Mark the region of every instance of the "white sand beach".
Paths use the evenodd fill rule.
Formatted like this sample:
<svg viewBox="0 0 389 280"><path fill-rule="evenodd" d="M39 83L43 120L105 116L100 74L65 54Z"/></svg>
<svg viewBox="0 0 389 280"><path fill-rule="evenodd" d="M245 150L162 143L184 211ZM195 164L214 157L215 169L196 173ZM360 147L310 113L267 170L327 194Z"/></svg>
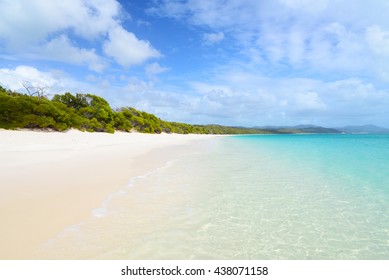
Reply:
<svg viewBox="0 0 389 280"><path fill-rule="evenodd" d="M167 153L153 153L161 148L169 150L188 145L194 141L202 139L208 139L215 136L164 134L156 135L133 133L122 133L118 132L114 134L98 133L88 133L73 130L65 133L51 132L17 131L0 130L0 259L34 259L36 250L38 250L42 243L56 235L68 226L79 222L91 215L92 210L99 207L105 198L125 185L131 177L142 174L157 167L162 162L166 162Z"/></svg>

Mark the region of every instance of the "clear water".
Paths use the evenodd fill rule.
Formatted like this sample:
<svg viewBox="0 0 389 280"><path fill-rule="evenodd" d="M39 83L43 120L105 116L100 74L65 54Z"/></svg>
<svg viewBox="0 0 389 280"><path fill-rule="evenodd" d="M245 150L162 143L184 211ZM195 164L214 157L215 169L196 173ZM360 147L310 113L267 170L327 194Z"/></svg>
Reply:
<svg viewBox="0 0 389 280"><path fill-rule="evenodd" d="M91 219L67 229L59 236L50 241L45 248L45 256L51 258L138 259L389 259L389 135L261 135L225 137L199 143L195 147L172 158L163 166L143 176L132 178L128 186L122 189L106 201L103 209L97 209Z"/></svg>

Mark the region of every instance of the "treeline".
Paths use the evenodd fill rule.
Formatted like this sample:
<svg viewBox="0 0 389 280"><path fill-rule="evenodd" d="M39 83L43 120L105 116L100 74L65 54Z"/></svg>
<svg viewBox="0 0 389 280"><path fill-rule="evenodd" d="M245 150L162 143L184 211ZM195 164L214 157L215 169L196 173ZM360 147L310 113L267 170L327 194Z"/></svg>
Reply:
<svg viewBox="0 0 389 280"><path fill-rule="evenodd" d="M67 93L60 95L55 95L50 101L48 98L40 96L32 96L8 90L0 86L0 128L11 129L23 128L36 129L45 129L59 131L65 131L72 128L92 132L104 132L113 133L116 131L124 131L129 132L132 130L145 133L172 133L187 134L191 133L200 134L245 134L274 133L274 131L213 125L192 125L183 123L163 121L154 115L128 107L113 110L105 99L92 94L75 94Z"/></svg>

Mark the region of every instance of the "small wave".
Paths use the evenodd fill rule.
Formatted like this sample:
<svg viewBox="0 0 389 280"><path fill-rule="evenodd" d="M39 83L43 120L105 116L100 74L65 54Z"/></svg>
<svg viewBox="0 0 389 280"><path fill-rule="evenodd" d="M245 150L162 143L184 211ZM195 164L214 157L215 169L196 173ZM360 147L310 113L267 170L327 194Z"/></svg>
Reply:
<svg viewBox="0 0 389 280"><path fill-rule="evenodd" d="M128 193L128 189L133 188L136 183L139 180L147 179L147 178L160 171L168 168L172 166L177 160L178 159L174 159L174 160L167 161L164 165L144 174L132 177L128 182L126 186L123 187L117 191L109 195L103 202L101 206L101 207L93 209L92 212L92 216L98 218L102 218L107 216L110 202L116 197L118 196L125 195Z"/></svg>
<svg viewBox="0 0 389 280"><path fill-rule="evenodd" d="M107 214L107 209L104 207L99 207L101 208L97 208L93 210L92 209L92 214L94 217L101 218L106 216Z"/></svg>

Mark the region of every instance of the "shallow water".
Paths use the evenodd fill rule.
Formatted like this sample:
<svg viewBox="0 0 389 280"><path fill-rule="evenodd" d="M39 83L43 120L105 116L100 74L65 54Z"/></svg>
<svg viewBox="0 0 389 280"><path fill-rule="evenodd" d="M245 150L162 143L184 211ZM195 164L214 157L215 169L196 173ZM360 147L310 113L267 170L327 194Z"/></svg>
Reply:
<svg viewBox="0 0 389 280"><path fill-rule="evenodd" d="M389 259L389 135L263 135L259 136L238 136L202 141L169 157L160 167L142 176L131 178L128 185L109 197L100 208L95 209L88 220L68 228L45 245L43 255L48 258L139 259Z"/></svg>

